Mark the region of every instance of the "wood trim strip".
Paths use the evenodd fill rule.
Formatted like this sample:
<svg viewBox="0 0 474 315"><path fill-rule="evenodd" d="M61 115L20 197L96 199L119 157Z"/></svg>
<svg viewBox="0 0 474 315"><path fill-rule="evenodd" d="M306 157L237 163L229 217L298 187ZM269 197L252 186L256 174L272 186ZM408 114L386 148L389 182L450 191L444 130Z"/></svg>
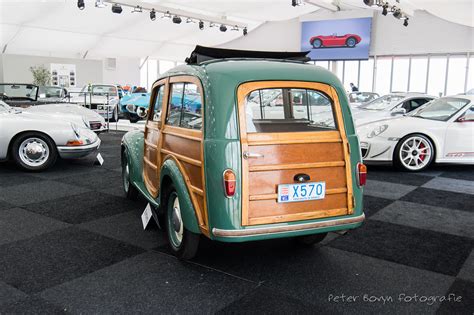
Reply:
<svg viewBox="0 0 474 315"><path fill-rule="evenodd" d="M249 222L251 225L262 224L268 224L286 222L305 220L330 217L342 215L346 215L348 210L347 208L340 208L338 209L322 210L284 215L279 215L263 217L249 218Z"/></svg>
<svg viewBox="0 0 474 315"><path fill-rule="evenodd" d="M145 139L145 143L146 145L151 147L152 148L156 150L158 147L159 146Z"/></svg>
<svg viewBox="0 0 474 315"><path fill-rule="evenodd" d="M160 150L162 154L171 155L175 157L179 160L196 166L201 167L201 161L190 158L174 152L161 148L163 149Z"/></svg>
<svg viewBox="0 0 474 315"><path fill-rule="evenodd" d="M201 189L195 186L191 185L190 186L191 190L195 193L201 196L204 196L204 191Z"/></svg>
<svg viewBox="0 0 474 315"><path fill-rule="evenodd" d="M261 165L249 166L249 170L252 172L265 171L279 170L302 169L311 168L334 167L340 167L345 165L345 161L334 161L330 162L321 162L311 163L289 164L281 164L265 165Z"/></svg>
<svg viewBox="0 0 474 315"><path fill-rule="evenodd" d="M278 194L261 194L259 195L251 195L249 199L251 200L249 201L269 200L277 200L278 196ZM347 192L347 188L343 187L344 188L339 188L327 189L325 193L327 195L338 194Z"/></svg>
<svg viewBox="0 0 474 315"><path fill-rule="evenodd" d="M201 141L202 139L202 133L201 131L197 131L197 136L187 132L189 131L193 131L183 128L167 126L167 124L164 129L162 131L163 134L167 134L187 139L195 141Z"/></svg>
<svg viewBox="0 0 474 315"><path fill-rule="evenodd" d="M256 140L248 143L249 146L271 145L282 144L296 144L315 143L339 143L343 141L340 139L335 140L327 139L320 139L314 140L316 139L305 138L307 139L289 140Z"/></svg>
<svg viewBox="0 0 474 315"><path fill-rule="evenodd" d="M157 165L156 165L152 162L146 157L144 156L143 158L145 163L156 171L157 169Z"/></svg>

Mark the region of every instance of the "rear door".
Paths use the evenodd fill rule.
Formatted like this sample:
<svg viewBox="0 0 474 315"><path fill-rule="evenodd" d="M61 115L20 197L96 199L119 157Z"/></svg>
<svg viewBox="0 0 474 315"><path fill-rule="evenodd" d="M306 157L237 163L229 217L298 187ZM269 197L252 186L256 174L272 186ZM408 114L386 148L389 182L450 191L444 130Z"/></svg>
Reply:
<svg viewBox="0 0 474 315"><path fill-rule="evenodd" d="M271 82L252 82L241 85L238 90L238 99L242 152L242 225L250 225L276 223L345 215L353 213L352 182L349 149L337 95L330 86L318 83L287 81L273 81ZM310 190L315 187L319 190L317 198L310 199Z"/></svg>
<svg viewBox="0 0 474 315"><path fill-rule="evenodd" d="M143 174L144 182L150 194L156 198L158 194L159 184L159 173L161 162L161 157L159 153L160 143L162 137L161 133L162 125L162 117L161 113L164 101L167 97L167 90L168 80L164 79L157 82L153 85L152 94L150 102L149 111L145 127L145 135L143 166Z"/></svg>

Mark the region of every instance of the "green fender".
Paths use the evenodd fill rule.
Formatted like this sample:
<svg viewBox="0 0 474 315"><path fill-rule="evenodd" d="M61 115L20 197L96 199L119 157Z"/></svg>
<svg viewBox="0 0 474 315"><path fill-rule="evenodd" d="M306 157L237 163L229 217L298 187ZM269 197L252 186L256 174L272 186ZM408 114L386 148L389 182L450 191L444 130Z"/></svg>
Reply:
<svg viewBox="0 0 474 315"><path fill-rule="evenodd" d="M166 186L172 182L177 192L179 198L182 218L185 228L190 231L194 233L200 234L201 233L194 208L184 179L176 162L172 159L167 159L163 164L160 173L160 194Z"/></svg>
<svg viewBox="0 0 474 315"><path fill-rule="evenodd" d="M144 140L144 133L136 130L128 132L123 136L122 141L122 149L127 151L129 161L130 169L130 179L132 183L136 186L143 182L142 176L143 164Z"/></svg>

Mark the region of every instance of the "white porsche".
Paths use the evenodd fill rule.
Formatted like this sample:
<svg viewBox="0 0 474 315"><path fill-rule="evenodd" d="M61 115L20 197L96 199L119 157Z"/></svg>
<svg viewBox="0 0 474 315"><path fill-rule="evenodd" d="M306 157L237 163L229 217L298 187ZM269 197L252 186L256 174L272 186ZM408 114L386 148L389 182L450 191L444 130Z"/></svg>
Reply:
<svg viewBox="0 0 474 315"><path fill-rule="evenodd" d="M443 163L474 164L474 95L455 95L457 96L444 97L434 100L405 116L398 118L379 121L358 126L357 131L364 161L368 164L391 162L396 166L409 171L420 171L428 167L432 162Z"/></svg>

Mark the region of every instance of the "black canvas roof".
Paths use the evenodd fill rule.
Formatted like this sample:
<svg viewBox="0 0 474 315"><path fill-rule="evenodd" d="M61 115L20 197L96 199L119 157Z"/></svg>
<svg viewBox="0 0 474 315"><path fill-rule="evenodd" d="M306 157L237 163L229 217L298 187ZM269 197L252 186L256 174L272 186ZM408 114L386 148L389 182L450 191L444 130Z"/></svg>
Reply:
<svg viewBox="0 0 474 315"><path fill-rule="evenodd" d="M298 52L286 52L264 51L239 50L207 47L197 45L191 55L185 60L187 64L199 64L205 61L213 60L217 59L238 58L267 59L272 59L289 60L306 62L310 60L310 58L306 56L310 51Z"/></svg>

